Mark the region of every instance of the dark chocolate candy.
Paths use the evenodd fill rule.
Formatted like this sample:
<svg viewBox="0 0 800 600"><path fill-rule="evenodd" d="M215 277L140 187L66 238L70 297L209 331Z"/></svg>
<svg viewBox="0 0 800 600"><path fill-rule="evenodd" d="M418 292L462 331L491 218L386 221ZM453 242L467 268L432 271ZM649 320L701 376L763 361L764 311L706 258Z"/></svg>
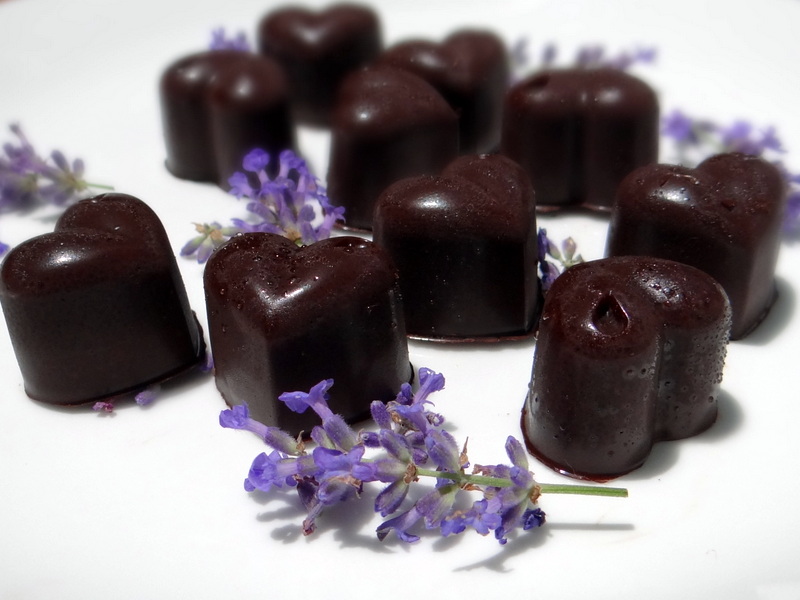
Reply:
<svg viewBox="0 0 800 600"><path fill-rule="evenodd" d="M408 70L426 80L442 94L459 116L460 151L464 154L496 150L499 145L503 104L509 78L509 60L503 41L492 32L476 30L461 30L450 35L440 44L419 40L411 40L394 45L381 54L375 62Z"/></svg>
<svg viewBox="0 0 800 600"><path fill-rule="evenodd" d="M333 237L302 248L283 237L263 232L237 236L220 248L207 263L204 276L210 340L214 357L216 384L228 405L247 404L254 419L295 432L309 431L316 422L314 414L296 414L276 399L283 392L306 391L324 379L334 379L330 403L332 410L350 420L368 415L370 401L394 399L402 383L410 381L411 373L396 271L385 252L374 243L355 237Z"/></svg>
<svg viewBox="0 0 800 600"><path fill-rule="evenodd" d="M351 4L336 4L318 12L299 7L287 7L270 12L261 21L258 28L258 44L260 53L279 62L287 75L293 111L298 122L314 125L329 125L337 89L345 75L375 59L382 47L382 38L379 20L375 12L368 7Z"/></svg>
<svg viewBox="0 0 800 600"><path fill-rule="evenodd" d="M183 283L167 236L156 214L140 200L123 194L106 194L79 202L66 210L57 222L54 232L33 238L13 249L4 260L0 277L0 300L28 396L44 402L62 405L87 403L145 387L188 369L203 359L205 349L201 331L189 306Z"/></svg>
<svg viewBox="0 0 800 600"><path fill-rule="evenodd" d="M530 388L523 413L523 430L530 452L562 474L602 481L628 473L643 464L655 442L684 438L702 432L714 423L717 413L717 391L721 381L730 325L730 307L725 293L714 279L694 267L654 257L611 257L576 265L556 279L546 296L541 317Z"/></svg>
<svg viewBox="0 0 800 600"><path fill-rule="evenodd" d="M607 251L609 255L643 255L656 256L690 264L712 275L723 287L729 296L733 312L732 339L738 339L748 334L764 319L776 297L774 274L780 246L781 227L786 201L785 184L778 168L760 158L739 154L724 154L709 158L694 169L670 165L653 165L639 169L624 180L619 189L610 224Z"/></svg>
<svg viewBox="0 0 800 600"><path fill-rule="evenodd" d="M357 229L371 230L374 206L381 192L392 183L406 177L425 174L437 174L458 155L458 117L440 94L424 80L404 70L387 67L369 67L356 72L346 78L339 91L333 117L330 163L328 177L328 192L333 203L346 207L346 226Z"/></svg>
<svg viewBox="0 0 800 600"><path fill-rule="evenodd" d="M637 167L656 162L658 149L659 111L656 95L648 85L633 76L616 69L571 69L540 72L516 84L507 94L503 119L502 152L518 162L530 174L537 196L537 207L552 210L569 207L583 207L596 210L610 210L618 184L629 173Z"/></svg>
<svg viewBox="0 0 800 600"><path fill-rule="evenodd" d="M215 182L222 187L228 188L228 179L234 172L242 170L242 160L249 151L259 147L276 157L280 151L295 147L294 125L289 110L288 90L283 72L274 60L251 53L229 50L201 52L184 58L171 65L162 75L160 86L162 120L167 152L167 167L177 178Z"/></svg>
<svg viewBox="0 0 800 600"><path fill-rule="evenodd" d="M374 240L388 251L399 270L407 330L412 337L443 340L481 339L485 340L521 336L532 332L538 307L537 252L535 206L533 190L527 175L516 163L501 155L469 155L455 160L438 176L420 176L399 181L388 188L377 202L374 221Z"/></svg>

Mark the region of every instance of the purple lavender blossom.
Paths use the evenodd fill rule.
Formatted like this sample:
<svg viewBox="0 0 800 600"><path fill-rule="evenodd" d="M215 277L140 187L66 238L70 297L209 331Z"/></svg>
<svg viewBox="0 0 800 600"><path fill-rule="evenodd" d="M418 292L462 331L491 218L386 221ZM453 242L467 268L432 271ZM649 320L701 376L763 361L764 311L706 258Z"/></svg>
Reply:
<svg viewBox="0 0 800 600"><path fill-rule="evenodd" d="M251 47L246 35L243 31L238 32L234 37L227 37L224 27L219 27L212 30L211 36L212 38L208 48L211 50L230 50L246 52L251 52Z"/></svg>
<svg viewBox="0 0 800 600"><path fill-rule="evenodd" d="M275 429L251 420L246 406L236 406L220 414L220 423L225 427L253 431L275 450L257 455L245 481L245 490L295 489L307 513L302 525L304 535L314 533L318 519L326 507L359 497L364 485L370 483L384 483L372 508L385 519L375 531L381 541L392 533L405 542L419 541L418 528L437 531L446 536L472 529L483 535L493 532L500 543L505 543L513 530L535 528L544 523L544 514L535 503L547 486L538 484L529 470L525 450L514 437L507 438L506 449L511 465L476 466L472 474L465 473L469 463L465 448L460 450L453 436L443 428L444 418L427 410L430 393L443 389L445 382L442 375L425 368L419 370L417 392L404 385L396 399L386 403L373 401L371 411L379 430L368 435L359 435L329 408L327 392L333 384L332 380L323 380L309 391L283 394L280 399L292 410L303 412L310 408L321 418L323 424L312 429L312 439L320 443L309 454L302 444L280 450L274 436L265 435L264 431ZM413 502L408 500L410 487L420 484L422 478L433 478L437 484ZM461 509L460 496L472 493L483 494L466 510ZM603 495L624 495L626 491L604 488ZM578 485L584 494L599 493L595 487ZM380 456L367 456L367 449L383 450ZM557 493L567 493L565 486L548 486Z"/></svg>
<svg viewBox="0 0 800 600"><path fill-rule="evenodd" d="M538 255L541 285L544 292L548 290L556 278L566 269L583 261L582 255L577 254L577 245L573 238L569 237L563 240L560 248L548 237L546 229L540 228L537 233Z"/></svg>
<svg viewBox="0 0 800 600"><path fill-rule="evenodd" d="M344 221L344 207L335 207L330 203L324 186L309 170L305 161L290 150L283 150L278 157L277 174L273 177L268 174L267 167L272 165L272 157L262 149L254 149L243 158L243 171L234 173L229 179L231 195L247 201L246 209L250 214L250 220L232 219L230 226L224 227L217 222L195 225L198 235L185 244L181 251L182 256L196 255L198 263L204 263L216 249L236 234L248 232L266 232L285 236L300 245L307 245L329 237L336 223Z"/></svg>
<svg viewBox="0 0 800 600"><path fill-rule="evenodd" d="M107 187L89 183L84 179L85 167L83 160L77 159L70 163L62 152L54 150L49 157L41 158L23 131L20 124L10 124L10 130L16 138L16 142L8 142L3 145L3 154L0 154L0 213L16 210L30 210L46 204L64 206L90 194L90 188L102 188Z"/></svg>
<svg viewBox="0 0 800 600"><path fill-rule="evenodd" d="M638 64L650 64L656 61L657 55L656 49L652 47L637 47L631 50L623 50L616 54L607 54L606 49L597 43L579 47L569 65L579 68L591 69L600 68L610 68L622 70L627 70ZM512 85L525 77L527 73L557 66L558 50L557 46L552 43L545 44L539 53L539 60L536 64L531 61L530 43L527 37L521 37L508 50L512 74L510 80Z"/></svg>
<svg viewBox="0 0 800 600"><path fill-rule="evenodd" d="M152 384L143 390L137 393L134 398L136 404L143 407L152 404L157 398L161 389L160 384Z"/></svg>

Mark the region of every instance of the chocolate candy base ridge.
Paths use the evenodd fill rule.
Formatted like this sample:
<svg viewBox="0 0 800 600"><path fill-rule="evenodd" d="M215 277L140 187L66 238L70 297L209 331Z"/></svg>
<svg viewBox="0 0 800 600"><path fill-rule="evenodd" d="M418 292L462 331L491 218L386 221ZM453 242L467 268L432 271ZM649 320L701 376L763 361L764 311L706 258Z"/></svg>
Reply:
<svg viewBox="0 0 800 600"><path fill-rule="evenodd" d="M717 397L730 329L730 308L726 294L715 280L698 269L671 261L646 257L614 257L576 265L557 278L547 294L543 308L530 386L522 417L523 434L530 452L554 470L573 477L604 481L627 473L643 465L655 442L693 436L713 425L717 414Z"/></svg>

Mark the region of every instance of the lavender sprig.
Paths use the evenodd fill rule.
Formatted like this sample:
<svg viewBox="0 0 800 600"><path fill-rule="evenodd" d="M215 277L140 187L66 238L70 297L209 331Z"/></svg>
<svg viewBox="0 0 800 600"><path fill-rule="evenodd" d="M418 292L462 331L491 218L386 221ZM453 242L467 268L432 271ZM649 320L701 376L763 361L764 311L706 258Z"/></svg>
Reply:
<svg viewBox="0 0 800 600"><path fill-rule="evenodd" d="M577 244L571 236L561 242L561 248L547 236L547 231L543 228L539 228L537 235L540 278L542 285L542 290L546 292L558 276L569 267L584 261L583 257L577 253Z"/></svg>
<svg viewBox="0 0 800 600"><path fill-rule="evenodd" d="M537 483L530 471L526 453L521 443L513 437L507 438L505 446L511 465L477 465L468 473L469 462L466 446L461 447L445 428L443 416L429 410L428 396L444 387L444 376L422 367L418 373L419 389L414 393L408 384L403 385L395 400L386 403L372 402L371 413L379 431L356 432L328 407L328 392L334 381L325 379L309 391L282 394L280 398L292 411L303 412L310 408L322 421L310 433L317 446L309 452L303 444L278 428L264 425L250 418L245 404L221 412L220 423L223 427L252 431L274 450L257 455L243 484L247 491L296 490L308 513L302 530L307 536L315 531L317 519L326 507L358 497L366 483L379 483L383 485L374 503L374 510L386 519L377 528L377 537L382 540L391 534L406 542L419 541L418 529L438 530L443 537L473 529L484 536L491 532L504 545L510 533L518 529L527 530L544 525L546 515L537 505L541 493L563 493L625 497L625 489L583 485L554 485ZM412 503L407 501L409 489L425 478L435 479L436 484ZM464 504L461 496L474 493L480 497Z"/></svg>
<svg viewBox="0 0 800 600"><path fill-rule="evenodd" d="M182 256L196 255L198 263L204 263L216 249L236 234L247 232L267 232L282 235L294 241L299 245L306 245L329 237L336 222L344 221L344 207L335 207L329 202L325 188L309 169L305 161L289 149L280 153L277 174L272 178L267 171L271 158L265 150L255 149L243 158L243 172L236 172L229 179L230 193L240 199L246 199L250 220L232 219L231 225L223 227L218 222L195 224L198 235L185 244L181 251Z"/></svg>
<svg viewBox="0 0 800 600"><path fill-rule="evenodd" d="M92 189L112 189L108 186L91 183L84 179L85 165L81 158L70 162L61 151L55 150L47 157L40 156L24 133L20 125L15 123L8 127L17 140L3 144L3 152L0 156L0 214L15 211L29 211L44 205L63 207L92 194ZM0 256L9 249L8 245L0 242Z"/></svg>
<svg viewBox="0 0 800 600"><path fill-rule="evenodd" d="M784 233L787 238L800 239L800 173L791 173L779 156L786 155L786 150L774 127L757 127L748 121L737 120L728 125L723 125L704 118L695 118L679 110L674 110L662 118L662 134L664 138L671 141L674 149L675 161L688 166L694 166L710 155L726 152L740 152L761 157L773 163L782 173L787 185L788 195L786 212L784 218Z"/></svg>
<svg viewBox="0 0 800 600"><path fill-rule="evenodd" d="M609 54L603 46L595 44L580 46L571 60L567 60L566 64L573 67L586 69L607 68L627 70L638 64L651 64L656 60L657 52L654 47L637 47L630 50L623 50L615 54ZM522 36L509 50L510 64L512 76L512 83L519 81L533 71L557 67L559 55L557 46L552 43L547 43L539 50L535 59L531 58L528 38Z"/></svg>
<svg viewBox="0 0 800 600"><path fill-rule="evenodd" d="M212 30L211 37L211 41L209 45L209 50L232 50L246 52L251 52L251 46L244 31L239 32L233 37L228 37L223 27L219 27Z"/></svg>

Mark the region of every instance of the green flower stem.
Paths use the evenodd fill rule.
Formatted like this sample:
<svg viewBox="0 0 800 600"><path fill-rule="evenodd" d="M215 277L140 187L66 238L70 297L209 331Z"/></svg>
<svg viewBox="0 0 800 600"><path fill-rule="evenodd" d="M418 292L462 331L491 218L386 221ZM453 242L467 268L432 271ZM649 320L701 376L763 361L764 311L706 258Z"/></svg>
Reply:
<svg viewBox="0 0 800 600"><path fill-rule="evenodd" d="M88 182L84 182L86 189L90 189L107 190L111 191L114 190L114 187L109 185L99 184Z"/></svg>
<svg viewBox="0 0 800 600"><path fill-rule="evenodd" d="M562 484L539 484L541 493L603 496L618 497L628 497L628 492L626 488L607 487L588 485ZM430 477L448 479L461 484L467 483L477 485L497 487L511 487L514 483L508 479L488 476L423 469L418 467L415 475Z"/></svg>

